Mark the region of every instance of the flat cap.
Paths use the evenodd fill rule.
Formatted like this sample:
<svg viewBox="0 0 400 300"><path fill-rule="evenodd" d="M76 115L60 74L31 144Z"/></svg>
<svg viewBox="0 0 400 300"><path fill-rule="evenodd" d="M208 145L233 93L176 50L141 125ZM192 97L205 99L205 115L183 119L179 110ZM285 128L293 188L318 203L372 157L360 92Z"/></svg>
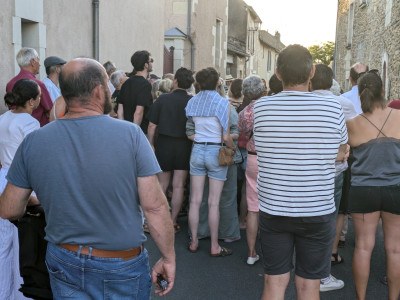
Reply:
<svg viewBox="0 0 400 300"><path fill-rule="evenodd" d="M44 64L45 68L52 67L50 66L62 65L67 63L66 61L58 57L54 56L49 56L44 60Z"/></svg>

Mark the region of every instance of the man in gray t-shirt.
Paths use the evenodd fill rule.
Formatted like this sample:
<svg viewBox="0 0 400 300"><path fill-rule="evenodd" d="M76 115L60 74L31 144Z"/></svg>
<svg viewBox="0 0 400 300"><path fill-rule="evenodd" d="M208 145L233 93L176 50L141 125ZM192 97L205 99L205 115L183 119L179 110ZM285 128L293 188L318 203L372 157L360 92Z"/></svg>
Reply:
<svg viewBox="0 0 400 300"><path fill-rule="evenodd" d="M60 77L61 91L69 109L64 118L57 120L26 138L17 151L7 177L9 183L0 199L0 214L1 218L16 219L24 212L31 191L35 190L46 216L46 239L48 244L46 259L54 296L64 297L66 289L77 298L101 298L107 293L130 296L135 290L139 299L150 299L150 278L147 252L143 247L146 238L143 232L140 204L148 221L150 231L163 257L153 267L152 278L154 283L158 274L162 274L169 284L167 290L159 293L164 295L171 290L174 282L175 270L174 233L166 199L160 188L156 174L162 172L145 136L137 125L113 119L106 115L111 109L110 94L107 84L108 77L103 67L92 59L74 59L65 66ZM133 285L138 288L132 290Z"/></svg>

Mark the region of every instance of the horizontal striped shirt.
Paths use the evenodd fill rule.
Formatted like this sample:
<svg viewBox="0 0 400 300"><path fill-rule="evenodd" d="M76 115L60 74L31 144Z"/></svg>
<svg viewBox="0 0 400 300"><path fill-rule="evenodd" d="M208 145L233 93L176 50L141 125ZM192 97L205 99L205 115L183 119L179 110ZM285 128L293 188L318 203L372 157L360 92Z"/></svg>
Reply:
<svg viewBox="0 0 400 300"><path fill-rule="evenodd" d="M343 113L340 103L334 97L317 95L309 92L285 91L270 97L264 97L256 102L254 110L255 121L254 126L254 136L259 167L258 182L258 192L261 211L274 215L297 217L319 216L329 214L335 211L334 196L335 160L340 145L348 143L347 131Z"/></svg>

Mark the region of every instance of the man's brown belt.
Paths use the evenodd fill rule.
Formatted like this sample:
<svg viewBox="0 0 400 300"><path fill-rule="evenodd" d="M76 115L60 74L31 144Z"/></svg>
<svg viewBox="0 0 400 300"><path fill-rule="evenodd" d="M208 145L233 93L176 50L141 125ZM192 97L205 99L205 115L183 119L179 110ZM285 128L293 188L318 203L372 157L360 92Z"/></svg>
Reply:
<svg viewBox="0 0 400 300"><path fill-rule="evenodd" d="M96 249L92 248L91 255L91 256L95 257L112 258L117 258L132 259L136 257L141 253L143 245L138 247L130 249L118 251L112 251ZM70 251L77 253L78 253L79 249L79 245L65 244L58 244L58 246ZM89 255L89 247L86 246L82 246L80 253L81 254L85 255Z"/></svg>

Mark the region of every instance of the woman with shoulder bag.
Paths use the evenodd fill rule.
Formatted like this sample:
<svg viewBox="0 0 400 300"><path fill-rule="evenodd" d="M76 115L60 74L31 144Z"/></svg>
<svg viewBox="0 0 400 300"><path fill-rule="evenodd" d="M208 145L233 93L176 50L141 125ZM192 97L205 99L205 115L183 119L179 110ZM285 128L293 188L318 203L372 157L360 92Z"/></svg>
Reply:
<svg viewBox="0 0 400 300"><path fill-rule="evenodd" d="M200 92L193 97L188 103L186 110L186 117L195 124L195 134L189 137L194 140L190 163L191 187L191 194L189 216L189 224L192 235L192 239L188 248L190 252L196 252L199 246L198 237L199 212L203 197L203 193L206 176L209 178L209 195L208 199L209 215L208 219L211 239L211 248L210 255L214 257L232 255L232 250L219 246L218 239L219 217L219 205L221 194L227 175L228 165L221 166L219 162L220 147L227 147L235 150L235 146L229 132L229 115L230 107L228 99L223 98L215 91L220 77L214 68L205 68L196 73L196 81L200 88Z"/></svg>

